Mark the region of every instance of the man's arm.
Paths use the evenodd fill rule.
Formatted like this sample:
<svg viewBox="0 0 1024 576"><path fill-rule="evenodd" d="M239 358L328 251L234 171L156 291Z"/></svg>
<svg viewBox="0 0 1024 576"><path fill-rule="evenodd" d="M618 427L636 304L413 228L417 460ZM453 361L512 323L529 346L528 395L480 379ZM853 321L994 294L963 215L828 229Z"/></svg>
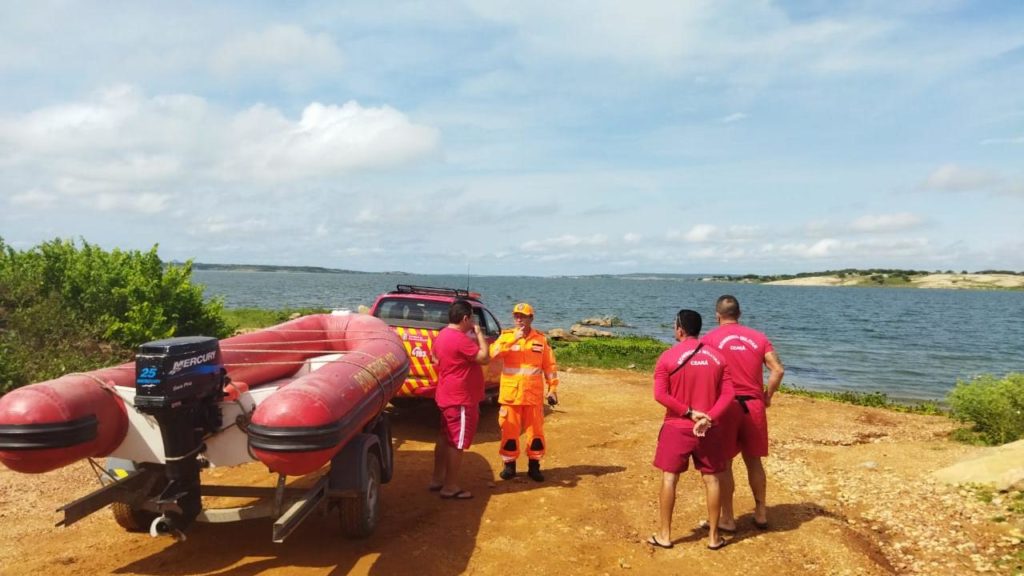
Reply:
<svg viewBox="0 0 1024 576"><path fill-rule="evenodd" d="M521 331L517 329L514 331L503 331L496 340L490 347L490 357L493 359L500 358L510 352L512 347L521 337Z"/></svg>
<svg viewBox="0 0 1024 576"><path fill-rule="evenodd" d="M558 399L557 394L557 389L560 383L557 372L557 366L553 350L548 342L545 342L544 349L544 355L542 361L542 367L543 376L547 384L547 397L552 405L557 404Z"/></svg>
<svg viewBox="0 0 1024 576"><path fill-rule="evenodd" d="M679 416L685 415L690 407L685 405L670 394L670 370L660 359L655 368L654 377L654 397L656 401L675 413Z"/></svg>
<svg viewBox="0 0 1024 576"><path fill-rule="evenodd" d="M490 360L489 350L486 338L481 328L478 324L474 324L473 327L478 345L478 349L473 361L480 365L487 365Z"/></svg>
<svg viewBox="0 0 1024 576"><path fill-rule="evenodd" d="M772 397L781 385L785 370L783 365L777 354L774 350L769 352L765 355L764 362L770 372L768 379L767 388L764 401L765 406L770 406Z"/></svg>
<svg viewBox="0 0 1024 576"><path fill-rule="evenodd" d="M720 419L722 415L728 408L730 404L735 398L735 391L732 376L728 365L726 364L723 368L722 378L720 390L720 394L714 405L709 411L708 418L716 422Z"/></svg>

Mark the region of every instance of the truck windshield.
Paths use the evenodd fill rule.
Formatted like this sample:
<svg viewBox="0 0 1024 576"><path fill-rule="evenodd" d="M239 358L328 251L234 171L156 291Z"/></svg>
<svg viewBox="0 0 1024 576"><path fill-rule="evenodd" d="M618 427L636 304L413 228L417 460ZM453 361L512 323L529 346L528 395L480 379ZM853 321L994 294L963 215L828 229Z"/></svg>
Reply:
<svg viewBox="0 0 1024 576"><path fill-rule="evenodd" d="M449 303L441 301L419 300L413 300L405 298L383 299L373 314L379 318L387 320L404 320L408 321L447 324Z"/></svg>

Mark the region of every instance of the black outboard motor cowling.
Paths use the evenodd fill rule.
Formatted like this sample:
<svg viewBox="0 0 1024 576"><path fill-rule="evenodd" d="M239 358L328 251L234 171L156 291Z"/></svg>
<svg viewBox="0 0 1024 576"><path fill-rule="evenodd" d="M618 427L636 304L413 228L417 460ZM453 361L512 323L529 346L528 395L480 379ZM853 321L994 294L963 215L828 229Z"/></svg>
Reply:
<svg viewBox="0 0 1024 576"><path fill-rule="evenodd" d="M179 337L150 342L140 346L136 358L136 388L135 407L140 411L155 417L160 427L165 452L167 485L156 501L161 509L170 504L177 504L182 514L174 513L175 526L161 525L164 530L182 530L192 523L202 510L198 455L206 448L202 441L206 435L221 429L222 415L217 404L222 400L226 375L217 338L207 337Z"/></svg>

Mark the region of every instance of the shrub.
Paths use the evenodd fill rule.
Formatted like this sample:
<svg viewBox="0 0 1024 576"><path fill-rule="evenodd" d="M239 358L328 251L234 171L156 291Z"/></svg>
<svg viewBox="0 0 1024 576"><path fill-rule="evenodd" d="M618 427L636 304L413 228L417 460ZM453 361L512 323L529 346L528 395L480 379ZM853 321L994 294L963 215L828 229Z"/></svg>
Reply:
<svg viewBox="0 0 1024 576"><path fill-rule="evenodd" d="M0 380L0 392L27 383L130 359L132 349L145 341L174 336L195 335L226 336L230 331L222 316L223 305L219 300L204 302L201 286L191 284L191 261L182 266L165 267L157 255L156 247L147 252L113 250L109 252L83 241L80 248L70 240L55 240L23 252L16 251L0 240Z"/></svg>
<svg viewBox="0 0 1024 576"><path fill-rule="evenodd" d="M973 424L973 429L985 443L994 445L1013 441L1024 437L1024 374L1011 373L1001 380L992 375L980 375L969 382L959 381L947 397L951 408L951 416L962 422Z"/></svg>

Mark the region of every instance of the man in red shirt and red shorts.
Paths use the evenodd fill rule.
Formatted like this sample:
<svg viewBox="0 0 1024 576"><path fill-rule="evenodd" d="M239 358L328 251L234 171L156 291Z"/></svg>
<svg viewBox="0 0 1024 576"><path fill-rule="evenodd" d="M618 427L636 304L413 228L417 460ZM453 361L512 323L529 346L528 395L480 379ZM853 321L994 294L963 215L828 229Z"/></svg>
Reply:
<svg viewBox="0 0 1024 576"><path fill-rule="evenodd" d="M659 493L659 529L646 541L653 546L672 549L671 531L672 519L679 474L687 470L691 456L705 483L710 532L708 548L716 550L728 543L718 535L718 520L720 508L719 484L729 457L723 445L723 432L717 421L732 402L734 394L728 367L720 352L698 342L702 319L696 311L684 309L678 312L675 325L675 338L679 342L660 356L654 371L654 398L667 409L659 436L653 465L664 472Z"/></svg>
<svg viewBox="0 0 1024 576"><path fill-rule="evenodd" d="M723 295L716 301L716 316L719 326L704 336L703 342L719 351L727 360L733 380L737 400L724 415L723 428L729 430L728 438L729 463L722 481L721 491L722 505L720 530L735 531L736 527L733 506L734 481L731 463L736 454L742 453L755 503L754 522L756 527L763 530L768 528L766 500L766 475L761 459L768 455L768 434L766 408L770 406L772 397L782 383L784 368L772 344L763 333L738 323L741 313L738 301L733 295ZM765 365L770 371L766 390L763 375Z"/></svg>
<svg viewBox="0 0 1024 576"><path fill-rule="evenodd" d="M438 365L438 383L435 395L435 401L441 413L441 428L434 452L434 467L432 481L429 487L431 491L439 491L441 499L468 499L473 497L471 492L461 489L457 481L463 453L472 443L479 420L479 405L484 395L484 376L481 366L489 362L488 347L484 334L475 319L471 305L463 300L456 300L449 308L449 324L439 332L433 343L432 352Z"/></svg>

